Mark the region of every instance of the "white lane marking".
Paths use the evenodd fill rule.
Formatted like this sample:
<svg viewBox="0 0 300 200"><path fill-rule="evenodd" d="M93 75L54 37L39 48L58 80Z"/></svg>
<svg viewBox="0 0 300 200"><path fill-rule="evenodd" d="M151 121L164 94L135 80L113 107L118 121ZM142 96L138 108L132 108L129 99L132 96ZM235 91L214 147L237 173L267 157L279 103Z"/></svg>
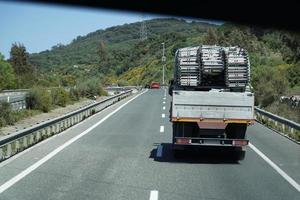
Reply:
<svg viewBox="0 0 300 200"><path fill-rule="evenodd" d="M165 110L165 106L163 106L163 110Z"/></svg>
<svg viewBox="0 0 300 200"><path fill-rule="evenodd" d="M160 126L160 131L161 133L164 132L164 126Z"/></svg>
<svg viewBox="0 0 300 200"><path fill-rule="evenodd" d="M167 102L163 101L163 105L164 104Z"/></svg>
<svg viewBox="0 0 300 200"><path fill-rule="evenodd" d="M157 153L156 157L162 157L163 147L164 146L160 145L157 147Z"/></svg>
<svg viewBox="0 0 300 200"><path fill-rule="evenodd" d="M166 100L166 97L164 97L163 100Z"/></svg>
<svg viewBox="0 0 300 200"><path fill-rule="evenodd" d="M249 143L249 147L254 151L264 160L276 171L289 183L299 192L300 192L300 185L293 179L280 168L272 161L263 153L253 145L254 144Z"/></svg>
<svg viewBox="0 0 300 200"><path fill-rule="evenodd" d="M145 90L145 91L139 94L128 101L107 115L98 122L80 134L69 140L54 150L38 161L9 180L0 186L0 194L7 190L8 189L16 183L46 162L57 154L64 149L85 135L102 123L107 119L117 112L129 103L141 95L147 92L149 90Z"/></svg>
<svg viewBox="0 0 300 200"><path fill-rule="evenodd" d="M163 112L162 117L163 118L165 118L165 114Z"/></svg>
<svg viewBox="0 0 300 200"><path fill-rule="evenodd" d="M153 190L150 192L150 196L149 200L158 200L158 191L157 190Z"/></svg>

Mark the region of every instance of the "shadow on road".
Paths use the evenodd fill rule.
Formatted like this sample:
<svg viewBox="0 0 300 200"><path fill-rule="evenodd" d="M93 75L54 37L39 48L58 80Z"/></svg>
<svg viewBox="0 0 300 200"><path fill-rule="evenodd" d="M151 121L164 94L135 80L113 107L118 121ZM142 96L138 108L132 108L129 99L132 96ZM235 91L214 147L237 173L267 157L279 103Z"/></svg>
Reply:
<svg viewBox="0 0 300 200"><path fill-rule="evenodd" d="M186 149L179 154L178 156L174 157L172 149L172 144L170 143L157 143L153 144L155 146L150 153L149 159L150 158L154 159L154 161L162 162L177 163L184 163L207 164L239 164L239 163L236 158L234 152L228 150L223 148L213 149L205 147L203 147L196 149ZM157 151L159 144L160 146L161 144L162 148L161 156L157 154L159 153Z"/></svg>

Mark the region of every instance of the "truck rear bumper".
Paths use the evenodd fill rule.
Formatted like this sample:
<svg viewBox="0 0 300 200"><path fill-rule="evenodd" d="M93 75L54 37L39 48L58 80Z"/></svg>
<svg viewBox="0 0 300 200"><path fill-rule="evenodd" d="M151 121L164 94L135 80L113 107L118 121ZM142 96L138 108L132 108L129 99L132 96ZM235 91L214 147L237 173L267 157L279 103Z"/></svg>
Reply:
<svg viewBox="0 0 300 200"><path fill-rule="evenodd" d="M197 118L192 118L176 117L172 117L171 121L174 122L189 122L206 123L212 123L221 125L222 124L236 123L241 124L245 124L249 125L254 124L255 120L253 119L215 119Z"/></svg>
<svg viewBox="0 0 300 200"><path fill-rule="evenodd" d="M182 137L175 137L175 139L173 145L176 146L180 147L180 146L184 147L185 146L202 146L221 147L243 147L248 145L249 141L250 140L242 139L233 139L215 138L200 138Z"/></svg>

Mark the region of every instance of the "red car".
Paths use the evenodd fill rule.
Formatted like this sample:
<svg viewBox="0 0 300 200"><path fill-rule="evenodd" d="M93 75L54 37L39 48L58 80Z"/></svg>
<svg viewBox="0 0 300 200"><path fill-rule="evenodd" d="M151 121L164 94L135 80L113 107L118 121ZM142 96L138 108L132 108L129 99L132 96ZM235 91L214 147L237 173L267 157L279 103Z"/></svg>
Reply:
<svg viewBox="0 0 300 200"><path fill-rule="evenodd" d="M160 83L156 82L152 82L150 86L151 89L159 89L160 87Z"/></svg>

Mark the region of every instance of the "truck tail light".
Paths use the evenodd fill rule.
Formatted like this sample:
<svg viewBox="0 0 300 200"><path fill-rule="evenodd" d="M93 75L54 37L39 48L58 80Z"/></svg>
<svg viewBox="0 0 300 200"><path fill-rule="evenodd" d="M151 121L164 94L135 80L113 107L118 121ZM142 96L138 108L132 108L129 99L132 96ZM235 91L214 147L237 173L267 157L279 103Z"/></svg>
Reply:
<svg viewBox="0 0 300 200"><path fill-rule="evenodd" d="M233 140L232 145L235 146L244 146L248 145L248 141L246 140Z"/></svg>
<svg viewBox="0 0 300 200"><path fill-rule="evenodd" d="M187 138L177 138L176 141L177 144L190 144L191 143L191 139Z"/></svg>

